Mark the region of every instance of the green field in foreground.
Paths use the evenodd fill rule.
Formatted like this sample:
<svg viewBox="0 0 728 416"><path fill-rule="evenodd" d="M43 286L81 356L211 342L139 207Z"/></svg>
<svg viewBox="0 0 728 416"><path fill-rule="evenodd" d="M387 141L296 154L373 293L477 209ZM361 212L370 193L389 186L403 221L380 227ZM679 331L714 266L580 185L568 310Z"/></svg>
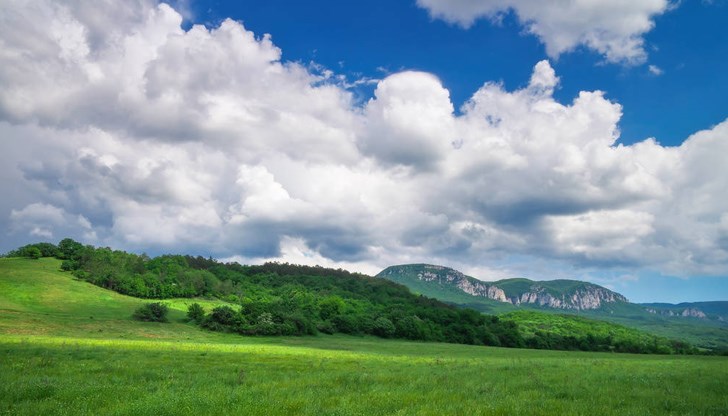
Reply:
<svg viewBox="0 0 728 416"><path fill-rule="evenodd" d="M129 319L132 312L143 301L103 290L57 271L57 260L0 259L0 414L117 414L121 415L236 414L303 414L320 415L389 414L616 415L728 415L728 361L725 357L663 356L506 349L445 344L421 343L340 336L288 338L241 337L237 335L206 332L183 321L186 300L170 302L172 324L142 323Z"/></svg>

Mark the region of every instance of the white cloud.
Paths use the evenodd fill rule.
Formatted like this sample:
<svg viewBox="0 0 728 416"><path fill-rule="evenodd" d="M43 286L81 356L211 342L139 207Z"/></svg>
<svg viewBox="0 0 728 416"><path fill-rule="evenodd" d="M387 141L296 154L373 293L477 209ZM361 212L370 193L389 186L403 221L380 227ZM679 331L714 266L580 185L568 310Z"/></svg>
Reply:
<svg viewBox="0 0 728 416"><path fill-rule="evenodd" d="M82 215L71 215L62 208L50 204L40 203L32 203L18 210L11 210L9 217L10 221L9 230L11 234L22 233L26 233L31 236L43 239L52 239L67 235L81 235L85 240L92 241L96 240L96 235L87 219Z"/></svg>
<svg viewBox="0 0 728 416"><path fill-rule="evenodd" d="M651 30L654 25L653 18L667 11L670 6L669 0L645 0L625 1L603 0L581 1L505 0L416 0L419 6L428 10L432 16L468 28L481 17L497 21L503 14L513 11L529 32L537 36L545 45L548 55L555 58L580 46L584 46L604 55L609 62L642 63L646 58L643 35Z"/></svg>
<svg viewBox="0 0 728 416"><path fill-rule="evenodd" d="M662 75L664 72L661 68L655 65L649 65L648 67L648 71L653 75L658 76Z"/></svg>
<svg viewBox="0 0 728 416"><path fill-rule="evenodd" d="M365 153L369 154L386 163L406 165L432 166L452 145L454 120L452 114L454 109L449 97L449 93L433 75L427 73L407 71L389 76L379 83L374 93L375 97L366 106L366 133L360 137L360 146Z"/></svg>
<svg viewBox="0 0 728 416"><path fill-rule="evenodd" d="M330 82L301 65L280 61L281 53L268 36L257 36L229 19L216 28L180 29L181 16L167 5L100 3L88 8L74 2L62 3L38 1L13 3L0 12L7 23L0 30L0 110L0 171L3 175L0 223L8 250L35 239L73 237L89 242L148 252L183 252L253 260L273 259L330 265L370 272L394 263L435 262L504 277L527 269L513 265L512 257L526 258L545 271L625 265L684 275L728 273L727 177L728 121L692 136L680 147L662 147L653 138L630 146L616 145L622 108L599 91L582 91L570 104L552 98L560 80L547 60L536 64L528 86L511 92L496 83L485 83L455 116L448 90L431 74L409 71L389 75L378 83L374 98L358 107L332 74ZM117 21L103 13L106 6L120 17Z"/></svg>
<svg viewBox="0 0 728 416"><path fill-rule="evenodd" d="M599 259L605 255L607 257L601 260L620 261L622 257L629 257L633 261L639 258L639 250L635 250L643 239L654 232L652 225L654 218L650 213L628 210L607 210L603 211L591 211L584 214L546 217L544 221L549 233L552 237L552 244L556 250L562 250L571 254L581 254L590 259Z"/></svg>

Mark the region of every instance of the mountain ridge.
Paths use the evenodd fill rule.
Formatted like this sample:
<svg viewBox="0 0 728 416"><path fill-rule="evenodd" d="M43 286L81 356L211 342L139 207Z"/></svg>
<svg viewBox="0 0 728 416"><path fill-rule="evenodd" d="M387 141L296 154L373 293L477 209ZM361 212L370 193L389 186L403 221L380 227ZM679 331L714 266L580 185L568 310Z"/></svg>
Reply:
<svg viewBox="0 0 728 416"><path fill-rule="evenodd" d="M621 295L593 283L571 280L534 281L521 278L510 279L488 282L482 281L447 267L422 264L404 265L390 266L379 273L377 277L392 280L406 286L413 292L459 306L475 309L483 313L501 315L520 310L529 309L547 313L578 315L619 324L644 330L654 334L670 338L681 339L709 349L728 348L728 301L682 303L677 305L662 303L646 304L630 303ZM502 291L506 298L524 295L534 283L540 285L542 300L546 293L559 300L561 295L568 292L572 295L582 288L602 289L620 296L619 301L601 301L599 307L594 309L558 308L550 307L548 303L511 303L467 293L451 281L459 276L465 276L464 285L484 285L494 292L496 288ZM425 266L430 266L429 272L434 275L427 281L417 278L417 271L422 272ZM440 273L446 275L449 270L452 279L438 279L436 275ZM410 270L410 273L394 273L398 269ZM683 314L689 308L696 309Z"/></svg>
<svg viewBox="0 0 728 416"><path fill-rule="evenodd" d="M644 307L647 312L658 315L665 316L675 316L701 318L713 318L722 321L728 321L728 301L704 301L700 302L683 302L675 304L658 302L646 303L639 304Z"/></svg>
<svg viewBox="0 0 728 416"><path fill-rule="evenodd" d="M452 292L457 290L474 297L487 299L516 306L527 304L550 308L579 310L598 309L605 303L628 302L624 296L601 286L592 283L573 280L561 279L546 281L535 281L523 278L506 279L490 282L485 282L448 267L429 264L406 264L387 267L376 276L403 284L427 296L442 298L442 292ZM429 285L416 284L420 281Z"/></svg>

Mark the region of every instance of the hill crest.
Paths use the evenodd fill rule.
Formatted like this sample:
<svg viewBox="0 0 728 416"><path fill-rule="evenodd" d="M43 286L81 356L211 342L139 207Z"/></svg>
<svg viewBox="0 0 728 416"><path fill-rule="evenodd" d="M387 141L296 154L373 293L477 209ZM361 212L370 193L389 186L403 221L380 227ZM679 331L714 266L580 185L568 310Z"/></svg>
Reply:
<svg viewBox="0 0 728 416"><path fill-rule="evenodd" d="M376 276L403 284L428 296L442 298L444 293L452 295L455 290L470 295L517 306L527 304L550 308L580 310L597 309L606 303L628 302L624 296L598 285L581 281L563 279L547 281L535 281L523 278L506 279L490 282L485 282L448 267L428 264L408 264L388 267Z"/></svg>

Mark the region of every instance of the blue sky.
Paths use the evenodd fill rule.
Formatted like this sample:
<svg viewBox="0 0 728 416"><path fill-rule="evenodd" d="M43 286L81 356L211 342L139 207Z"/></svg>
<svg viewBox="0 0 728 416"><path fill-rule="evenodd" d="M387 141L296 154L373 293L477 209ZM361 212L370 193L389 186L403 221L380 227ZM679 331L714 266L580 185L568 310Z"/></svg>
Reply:
<svg viewBox="0 0 728 416"><path fill-rule="evenodd" d="M168 4L150 0L78 4L70 1L26 0L0 9L0 100L1 252L32 242L75 238L86 243L152 254L189 253L248 263L276 260L344 268L373 274L392 264L423 262L447 265L487 281L509 277L586 279L613 288L634 301L728 300L728 85L728 2L654 0L570 2L515 0L282 1L231 2L182 0Z"/></svg>
<svg viewBox="0 0 728 416"><path fill-rule="evenodd" d="M430 72L438 76L449 91L457 110L485 81L500 80L510 89L527 85L533 63L548 58L543 44L537 37L527 34L511 10L498 26L484 18L468 29L439 20L433 20L425 9L418 7L414 1L391 1L345 2L330 0L303 2L272 0L267 2L245 1L238 2L190 1L188 24L197 23L214 26L227 17L239 20L257 34L269 33L283 52L283 59L304 62L314 61L353 79L360 77L381 78L387 73L408 69ZM647 62L637 65L604 64L603 55L583 47L560 56L551 64L563 80L555 94L560 101L569 102L582 90L604 90L609 98L623 105L624 115L620 123L622 134L619 142L632 143L654 136L663 145L678 145L692 133L724 121L728 104L728 33L724 28L728 13L728 1L682 1L673 9L654 17L655 28L644 35ZM660 69L660 76L649 71L650 64ZM360 91L368 100L373 88Z"/></svg>

